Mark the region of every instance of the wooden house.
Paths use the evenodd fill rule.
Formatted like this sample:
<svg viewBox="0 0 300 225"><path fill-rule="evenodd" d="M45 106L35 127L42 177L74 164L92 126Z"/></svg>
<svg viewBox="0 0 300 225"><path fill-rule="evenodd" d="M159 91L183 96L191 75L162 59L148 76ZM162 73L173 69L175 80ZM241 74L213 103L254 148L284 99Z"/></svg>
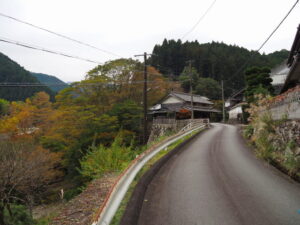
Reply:
<svg viewBox="0 0 300 225"><path fill-rule="evenodd" d="M172 92L169 94L159 102L153 106L149 109L149 114L153 116L153 118L163 118L186 119L190 119L192 110L191 99L191 94L185 93L176 92ZM206 97L198 95L193 95L193 104L194 118L209 118L214 120L220 117L221 111L214 108L214 103L212 102Z"/></svg>

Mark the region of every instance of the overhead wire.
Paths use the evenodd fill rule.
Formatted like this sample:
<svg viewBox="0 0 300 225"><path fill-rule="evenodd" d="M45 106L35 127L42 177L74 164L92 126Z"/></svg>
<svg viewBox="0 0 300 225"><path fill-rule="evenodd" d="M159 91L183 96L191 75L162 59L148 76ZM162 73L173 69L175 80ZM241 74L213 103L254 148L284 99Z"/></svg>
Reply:
<svg viewBox="0 0 300 225"><path fill-rule="evenodd" d="M212 3L205 12L199 19L193 27L180 38L183 39L187 36L192 32L194 31L194 30L199 24L206 16L211 9L212 9L215 4L217 0L214 0Z"/></svg>
<svg viewBox="0 0 300 225"><path fill-rule="evenodd" d="M122 58L123 57L119 55L110 51L105 50L97 47L93 45L75 39L59 33L33 24L22 20L5 14L0 12L0 16L16 21L20 23L25 24L27 25L35 28L52 34L68 40L85 46L89 47L107 54L114 55L114 56Z"/></svg>
<svg viewBox="0 0 300 225"><path fill-rule="evenodd" d="M270 34L265 41L261 44L259 48L253 52L251 52L251 54L249 58L245 62L237 71L234 75L232 75L229 79L224 81L224 82L228 82L230 81L246 67L251 60L254 55L255 52L259 53L259 52L265 45L275 33L283 23L290 14L294 9L298 3L300 1L298 0L293 4L293 5L288 12L283 18L280 22Z"/></svg>
<svg viewBox="0 0 300 225"><path fill-rule="evenodd" d="M0 36L0 42L9 43L7 44L12 44L23 47L35 50L37 50L45 52L62 56L70 58L72 58L89 62L99 64L97 65L102 65L106 64L104 63L89 59L76 56L65 53L60 52L43 48L38 46L36 46L29 44L8 39ZM162 74L156 73L149 73L147 74L154 75L160 75ZM131 72L143 72L145 71L139 70L134 70Z"/></svg>
<svg viewBox="0 0 300 225"><path fill-rule="evenodd" d="M12 83L4 82L0 83L0 87L35 87L54 86L68 86L72 87L73 86L77 86L77 85L81 87L84 86L99 86L105 84L118 84L116 85L127 84L129 85L134 84L139 84L144 83L144 80L139 80L137 81L130 81L126 82L110 81L103 82L87 83L70 84L54 83ZM157 80L150 81L148 79L148 83L161 83L161 81L155 81ZM172 81L162 81L165 83L172 83Z"/></svg>
<svg viewBox="0 0 300 225"><path fill-rule="evenodd" d="M22 47L31 49L45 52L62 56L70 58L72 58L89 62L99 64L97 65L101 65L104 63L93 60L77 56L72 55L65 53L52 50L46 49L41 47L35 46L25 43L17 42L19 41L10 40L6 38L0 37L0 41L6 43L15 45L20 46Z"/></svg>
<svg viewBox="0 0 300 225"><path fill-rule="evenodd" d="M36 28L50 33L72 41L98 50L110 54L120 57L123 57L119 55L99 48L83 42L77 40L42 27L40 27L22 20L0 13L0 16L2 16L16 21ZM32 46L32 45L19 42L11 40L6 40L2 38L1 37L0 41L11 44L13 44L27 48L46 52L63 56L76 59L82 60L98 64L104 64L93 60L71 55L64 53L51 50L39 47ZM299 1L300 0L297 0L289 11L277 26L262 44L255 52L259 52L270 39L274 34L289 15L293 10ZM217 0L214 0L207 10L205 12L191 29L182 36L182 40L184 38L192 32L199 24L205 17L215 4ZM244 68L249 62L253 56L253 52L252 54L247 61L238 69L236 73L227 80L224 82L228 82L244 69ZM157 65L159 66L157 67L163 67L161 66ZM138 71L141 72L143 71ZM145 81L140 81L143 82Z"/></svg>

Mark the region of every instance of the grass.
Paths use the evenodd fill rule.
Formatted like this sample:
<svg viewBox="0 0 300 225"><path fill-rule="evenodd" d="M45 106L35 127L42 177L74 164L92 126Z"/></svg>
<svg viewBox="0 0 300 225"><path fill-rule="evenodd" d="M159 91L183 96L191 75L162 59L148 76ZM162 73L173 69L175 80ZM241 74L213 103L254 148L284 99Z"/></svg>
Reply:
<svg viewBox="0 0 300 225"><path fill-rule="evenodd" d="M159 152L148 161L139 172L131 184L117 211L114 216L112 221L109 225L119 225L122 217L125 211L127 205L131 197L136 185L137 185L140 179L156 162L171 151L177 146L186 140L190 138L202 130L198 131L195 131L188 135L176 141L163 150Z"/></svg>

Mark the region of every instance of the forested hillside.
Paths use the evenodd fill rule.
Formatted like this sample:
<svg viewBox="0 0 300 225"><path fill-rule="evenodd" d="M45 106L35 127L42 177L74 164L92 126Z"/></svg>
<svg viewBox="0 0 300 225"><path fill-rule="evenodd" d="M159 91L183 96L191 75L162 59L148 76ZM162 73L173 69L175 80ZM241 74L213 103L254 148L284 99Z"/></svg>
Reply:
<svg viewBox="0 0 300 225"><path fill-rule="evenodd" d="M31 76L32 75L37 78L40 82L48 86L52 91L57 92L58 92L63 89L69 86L64 82L57 78L57 77L41 73L35 73L31 72Z"/></svg>
<svg viewBox="0 0 300 225"><path fill-rule="evenodd" d="M40 84L40 82L27 71L25 69L2 53L0 53L0 83L12 84L9 86L0 86L0 98L5 99L11 101L15 101L24 100L29 97L33 96L35 93L43 91L47 93L53 98L54 94L48 87L38 86L25 87L18 85L21 83L26 84L31 83L35 83Z"/></svg>
<svg viewBox="0 0 300 225"><path fill-rule="evenodd" d="M165 39L162 44L155 45L152 53L155 54L149 60L151 65L158 68L162 73L171 76L175 79L181 74L185 66L187 66L187 60L193 60L192 66L195 68L199 76L203 78L211 78L218 81L224 80L225 84L225 93L228 95L234 91L243 88L245 84L244 79L244 72L246 67L237 74L235 73L251 58L247 66L265 66L271 68L280 63L288 57L289 51L285 50L277 51L267 55L248 50L241 47L214 42L211 43L201 44L197 41L189 42L184 42L172 40L167 40Z"/></svg>

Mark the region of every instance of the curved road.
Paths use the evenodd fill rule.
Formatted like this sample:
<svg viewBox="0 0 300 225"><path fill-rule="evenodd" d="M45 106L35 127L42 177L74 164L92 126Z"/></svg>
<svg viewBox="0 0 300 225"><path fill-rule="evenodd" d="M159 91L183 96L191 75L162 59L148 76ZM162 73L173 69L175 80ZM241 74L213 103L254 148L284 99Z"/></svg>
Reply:
<svg viewBox="0 0 300 225"><path fill-rule="evenodd" d="M138 224L143 225L280 225L300 225L300 185L288 178L272 167L255 158L240 138L236 127L230 125L214 124L212 128L206 131L188 144L182 152L168 161L155 177L149 186L145 197Z"/></svg>

